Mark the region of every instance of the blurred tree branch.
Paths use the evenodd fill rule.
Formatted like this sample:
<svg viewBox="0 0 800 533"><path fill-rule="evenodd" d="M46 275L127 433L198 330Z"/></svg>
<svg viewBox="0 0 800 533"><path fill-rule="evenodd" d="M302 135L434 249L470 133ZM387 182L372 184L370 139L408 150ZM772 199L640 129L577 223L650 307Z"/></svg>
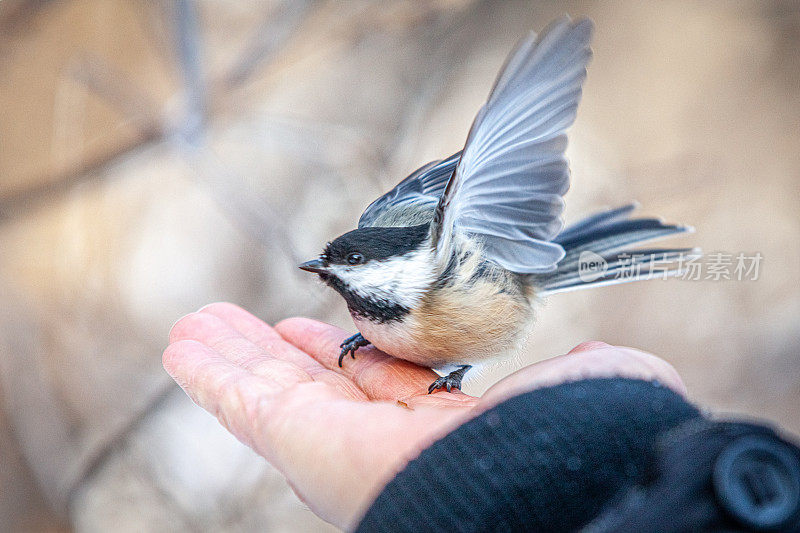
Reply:
<svg viewBox="0 0 800 533"><path fill-rule="evenodd" d="M225 114L229 103L236 103L234 112L241 113L243 99L239 89L248 83L256 72L275 62L279 55L285 56L279 67L267 76L267 80L279 79L282 71L294 61L314 52L320 45L320 38L346 44L358 39L365 31L363 20L371 21L372 25L382 27L413 27L443 11L452 11L452 6L435 2L408 2L393 6L374 5L355 9L313 41L296 34L298 30L307 19L327 19L326 12L336 6L323 2L304 0L298 2L288 1L265 13L257 29L225 72L211 80L203 80L204 94L195 93L194 99L201 96L204 121L214 120L219 114ZM99 178L105 169L130 152L147 144L161 141L175 131L163 117L163 111L127 78L98 57L87 55L78 61L76 78L120 112L125 120L135 125L137 135L108 152L92 157L58 174L29 180L38 184L26 190L0 198L0 219L17 216L65 193L77 184ZM0 24L11 24L18 27L21 22L32 20L46 0L2 2L6 6L0 18ZM177 59L199 52L198 42L186 42L184 52L174 49L165 56ZM145 4L151 9L166 13L175 8L187 9L185 2ZM196 115L174 124L178 128L187 128ZM157 39L168 47L170 39ZM290 39L296 43L287 49Z"/></svg>

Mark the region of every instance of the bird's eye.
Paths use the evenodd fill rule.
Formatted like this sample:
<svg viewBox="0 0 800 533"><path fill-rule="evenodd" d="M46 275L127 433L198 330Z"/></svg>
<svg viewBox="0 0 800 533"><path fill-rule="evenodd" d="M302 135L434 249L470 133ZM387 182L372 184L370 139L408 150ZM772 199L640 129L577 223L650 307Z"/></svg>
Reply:
<svg viewBox="0 0 800 533"><path fill-rule="evenodd" d="M347 262L352 265L355 265L363 262L364 258L363 258L362 254L355 252L354 253L350 253L347 257Z"/></svg>

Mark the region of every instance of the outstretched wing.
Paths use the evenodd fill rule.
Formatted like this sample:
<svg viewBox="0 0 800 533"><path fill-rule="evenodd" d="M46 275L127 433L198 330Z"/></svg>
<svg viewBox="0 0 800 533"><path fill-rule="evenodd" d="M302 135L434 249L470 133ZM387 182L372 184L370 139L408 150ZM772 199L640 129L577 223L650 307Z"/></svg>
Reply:
<svg viewBox="0 0 800 533"><path fill-rule="evenodd" d="M360 228L378 225L387 213L399 207L406 207L410 204L418 204L421 210L427 207L432 213L455 169L461 153L461 151L445 159L431 162L421 167L404 179L391 190L371 203L362 214L359 220L358 227Z"/></svg>
<svg viewBox="0 0 800 533"><path fill-rule="evenodd" d="M565 131L574 121L591 52L589 46L593 25L586 19L573 22L568 16L551 24L539 37L532 33L518 44L507 60L486 102L475 119L458 165L437 206L434 219L433 234L440 257L449 257L453 233L459 231L470 233L483 241L486 256L508 270L520 273L533 273L553 270L564 254L563 247L550 241L562 228L563 196L569 187L569 169L564 154L567 143Z"/></svg>

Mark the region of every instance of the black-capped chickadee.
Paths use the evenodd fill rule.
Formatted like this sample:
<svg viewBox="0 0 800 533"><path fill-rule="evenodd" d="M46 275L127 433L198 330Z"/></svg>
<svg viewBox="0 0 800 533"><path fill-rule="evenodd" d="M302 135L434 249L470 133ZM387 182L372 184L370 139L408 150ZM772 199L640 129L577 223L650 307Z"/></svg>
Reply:
<svg viewBox="0 0 800 533"><path fill-rule="evenodd" d="M690 230L649 218L630 219L633 204L596 214L562 231L563 196L569 188L569 169L564 154L567 143L565 131L574 121L590 56L591 21L563 18L553 23L537 37L533 32L519 43L507 59L486 102L476 116L463 150L448 158L424 165L370 205L360 217L358 228L331 241L319 258L300 265L301 269L316 273L344 298L359 332L341 345L340 366L345 355L371 343L390 355L437 369L458 367L432 384L428 390L460 388L464 373L477 363L518 351L530 327L537 298L555 292L654 277L652 271L641 266L658 261L662 266L655 275L664 276L680 271L674 263L690 249L632 250L630 245ZM588 254L603 265L598 271L581 272L582 254ZM632 254L638 256L637 269L621 277L621 269L630 268Z"/></svg>

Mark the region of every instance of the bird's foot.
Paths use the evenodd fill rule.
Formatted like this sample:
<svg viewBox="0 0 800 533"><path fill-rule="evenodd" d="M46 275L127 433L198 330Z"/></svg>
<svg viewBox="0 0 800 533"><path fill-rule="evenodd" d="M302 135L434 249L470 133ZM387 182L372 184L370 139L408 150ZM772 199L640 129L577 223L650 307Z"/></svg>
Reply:
<svg viewBox="0 0 800 533"><path fill-rule="evenodd" d="M445 376L440 377L431 384L428 389L428 395L438 389L445 388L449 393L453 389L460 390L462 381L465 373L471 368L471 365L464 365Z"/></svg>
<svg viewBox="0 0 800 533"><path fill-rule="evenodd" d="M355 359L355 353L358 348L366 346L371 343L363 337L360 332L348 338L340 345L341 351L338 360L338 364L341 369L343 360L346 355L350 352L351 358Z"/></svg>

